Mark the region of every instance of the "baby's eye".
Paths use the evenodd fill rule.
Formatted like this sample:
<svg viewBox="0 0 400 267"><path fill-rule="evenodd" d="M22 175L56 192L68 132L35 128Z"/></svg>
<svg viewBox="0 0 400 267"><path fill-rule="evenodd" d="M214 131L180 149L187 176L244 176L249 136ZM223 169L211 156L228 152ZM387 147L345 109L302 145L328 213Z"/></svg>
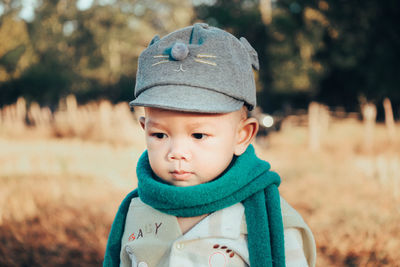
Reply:
<svg viewBox="0 0 400 267"><path fill-rule="evenodd" d="M193 138L198 139L201 140L199 139L203 139L208 135L201 133L195 133L191 135L193 136Z"/></svg>
<svg viewBox="0 0 400 267"><path fill-rule="evenodd" d="M167 137L167 135L163 133L152 133L151 135L152 137L156 137L158 139L162 139Z"/></svg>

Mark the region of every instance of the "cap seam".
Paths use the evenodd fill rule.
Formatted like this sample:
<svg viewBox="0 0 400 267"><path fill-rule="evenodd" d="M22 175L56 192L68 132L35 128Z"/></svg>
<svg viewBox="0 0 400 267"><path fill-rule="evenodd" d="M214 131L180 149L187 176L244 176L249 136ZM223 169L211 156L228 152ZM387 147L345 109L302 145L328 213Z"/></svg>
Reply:
<svg viewBox="0 0 400 267"><path fill-rule="evenodd" d="M158 83L153 85L144 87L140 89L140 93L136 96L135 95L135 100L141 94L150 89L154 87L161 86L174 86L174 85L178 86L182 86L193 87L208 90L217 93L222 94L231 98L235 99L235 100L244 102L252 106L254 106L250 103L249 103L243 99L236 97L234 97L223 92L219 91L217 91L217 89L194 85L190 84L180 83Z"/></svg>

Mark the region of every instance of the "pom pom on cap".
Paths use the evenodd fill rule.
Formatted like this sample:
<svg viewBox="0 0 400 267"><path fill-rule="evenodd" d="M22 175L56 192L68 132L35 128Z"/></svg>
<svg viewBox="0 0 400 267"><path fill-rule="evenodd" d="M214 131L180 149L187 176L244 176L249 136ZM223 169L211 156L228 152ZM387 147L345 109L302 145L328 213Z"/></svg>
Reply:
<svg viewBox="0 0 400 267"><path fill-rule="evenodd" d="M189 50L186 44L178 42L174 44L171 50L171 57L175 60L179 61L183 60L188 56L189 52Z"/></svg>

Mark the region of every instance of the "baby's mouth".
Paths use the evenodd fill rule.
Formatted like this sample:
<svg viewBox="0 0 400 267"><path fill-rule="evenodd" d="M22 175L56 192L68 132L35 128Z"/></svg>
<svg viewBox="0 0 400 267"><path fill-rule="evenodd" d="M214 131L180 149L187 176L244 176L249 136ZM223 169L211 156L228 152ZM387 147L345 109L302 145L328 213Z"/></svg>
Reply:
<svg viewBox="0 0 400 267"><path fill-rule="evenodd" d="M171 172L170 172L174 179L179 181L183 181L188 180L193 173L192 172L188 172L183 170L175 170Z"/></svg>

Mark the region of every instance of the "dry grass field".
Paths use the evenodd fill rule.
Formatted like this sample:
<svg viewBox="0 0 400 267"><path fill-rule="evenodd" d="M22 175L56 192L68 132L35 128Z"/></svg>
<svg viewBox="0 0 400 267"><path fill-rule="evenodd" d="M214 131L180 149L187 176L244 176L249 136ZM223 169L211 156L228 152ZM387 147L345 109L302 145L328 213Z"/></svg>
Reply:
<svg viewBox="0 0 400 267"><path fill-rule="evenodd" d="M79 107L71 96L53 113L47 109L32 105L28 108L21 98L17 104L2 109L0 115L0 266L99 266L102 260L108 233L113 217L122 198L136 186L135 167L137 160L144 148L142 133L127 105L121 104L114 106L105 101ZM319 149L311 151L308 144L309 128L288 123L280 132L272 133L266 138L256 140L255 145L260 157L270 162L272 166L282 177L281 194L301 213L312 229L316 238L318 250L317 266L400 266L400 139L390 139L384 124L375 126L374 133L367 150L365 146L365 128L361 121L349 119L331 119L321 134ZM400 136L400 126L396 132Z"/></svg>

